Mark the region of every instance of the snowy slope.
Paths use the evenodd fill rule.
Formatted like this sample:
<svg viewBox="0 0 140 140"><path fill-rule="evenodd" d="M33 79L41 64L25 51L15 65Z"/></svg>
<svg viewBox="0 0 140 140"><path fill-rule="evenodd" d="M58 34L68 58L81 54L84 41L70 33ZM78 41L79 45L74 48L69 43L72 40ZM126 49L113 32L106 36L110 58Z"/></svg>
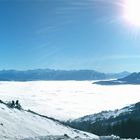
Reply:
<svg viewBox="0 0 140 140"><path fill-rule="evenodd" d="M9 108L5 105L0 103L0 140L18 140L26 138L32 138L40 136L55 135L62 135L66 134L70 137L73 138L79 136L80 138L84 138L88 139L89 138L93 138L98 139L98 136L88 133L76 130L69 127L67 127L63 125L62 124L52 120L44 118L26 111L22 110L13 109Z"/></svg>
<svg viewBox="0 0 140 140"><path fill-rule="evenodd" d="M119 116L123 114L123 115L127 113L128 114L129 114L134 111L135 111L135 104L128 106L121 109L117 109L113 111L102 111L102 112L91 115L88 115L74 120L74 122L90 122L91 124L96 122L98 119L98 121L101 120L107 120L111 118L111 119L115 118L114 119Z"/></svg>
<svg viewBox="0 0 140 140"><path fill-rule="evenodd" d="M86 131L91 132L100 136L108 135L113 134L119 136L123 138L140 138L140 116L140 102L138 102L138 103L130 105L119 110L111 111L103 111L99 113L82 117L78 119L71 121L66 122L71 126L78 129Z"/></svg>
<svg viewBox="0 0 140 140"><path fill-rule="evenodd" d="M86 126L91 125L89 126L93 126L97 123L103 127L103 125L111 124L112 125L125 120L125 121L129 119L138 119L136 120L140 119L140 102L138 102L138 103L127 106L121 109L116 110L112 111L103 111L95 114L89 115L73 120L66 121L69 122L67 123L74 127L77 126L82 126L83 128L83 124Z"/></svg>

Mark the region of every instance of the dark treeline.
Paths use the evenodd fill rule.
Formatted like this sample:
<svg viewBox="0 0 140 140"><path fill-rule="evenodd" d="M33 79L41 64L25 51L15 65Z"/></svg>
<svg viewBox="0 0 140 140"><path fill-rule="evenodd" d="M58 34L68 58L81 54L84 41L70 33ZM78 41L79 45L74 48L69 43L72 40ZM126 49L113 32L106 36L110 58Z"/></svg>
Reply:
<svg viewBox="0 0 140 140"><path fill-rule="evenodd" d="M104 136L111 135L113 134L121 137L122 138L139 138L140 140L140 103L136 103L133 107L129 107L131 108L130 110L127 108L129 111L124 112L119 115L115 117L111 117L107 119L103 118L104 119L97 118L93 121L89 119L84 119L87 121L85 121L81 119L81 121L73 121L67 122L70 126L81 130L93 133L100 136ZM96 116L95 114L93 117L95 118ZM91 116L87 116L90 118L92 117Z"/></svg>
<svg viewBox="0 0 140 140"><path fill-rule="evenodd" d="M112 126L109 126L108 128L108 132L119 136L123 138L140 138L140 118L139 120L129 119L125 121L122 121Z"/></svg>
<svg viewBox="0 0 140 140"><path fill-rule="evenodd" d="M127 119L129 120L117 122L116 124L112 125L101 125L103 124L99 122L95 122L92 126L90 122L83 123L79 124L73 123L69 125L71 126L78 129L93 133L100 136L107 135L111 135L113 134L121 137L122 138L140 138L140 119Z"/></svg>

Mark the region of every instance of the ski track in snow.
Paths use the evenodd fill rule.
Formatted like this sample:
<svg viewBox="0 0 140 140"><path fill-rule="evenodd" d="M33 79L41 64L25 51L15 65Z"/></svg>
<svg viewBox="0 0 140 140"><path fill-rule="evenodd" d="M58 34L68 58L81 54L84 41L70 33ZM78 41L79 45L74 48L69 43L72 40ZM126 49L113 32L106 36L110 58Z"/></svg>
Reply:
<svg viewBox="0 0 140 140"><path fill-rule="evenodd" d="M124 85L108 86L104 86L92 84L95 81L33 81L29 82L0 82L0 99L5 100L3 101L15 100L19 100L24 109L30 109L41 114L58 119L63 120L74 119L87 115L100 112L101 111L106 110L110 110L119 109L130 104L132 104L140 101L140 86L138 85Z"/></svg>

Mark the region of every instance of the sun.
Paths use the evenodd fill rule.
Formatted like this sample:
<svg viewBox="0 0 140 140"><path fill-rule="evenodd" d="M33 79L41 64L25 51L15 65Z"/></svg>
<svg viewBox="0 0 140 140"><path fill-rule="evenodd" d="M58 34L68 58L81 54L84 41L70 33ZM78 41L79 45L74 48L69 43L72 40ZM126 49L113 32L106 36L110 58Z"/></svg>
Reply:
<svg viewBox="0 0 140 140"><path fill-rule="evenodd" d="M131 24L135 26L136 26L140 27L140 0L125 0L124 3L124 16L125 20L129 22Z"/></svg>

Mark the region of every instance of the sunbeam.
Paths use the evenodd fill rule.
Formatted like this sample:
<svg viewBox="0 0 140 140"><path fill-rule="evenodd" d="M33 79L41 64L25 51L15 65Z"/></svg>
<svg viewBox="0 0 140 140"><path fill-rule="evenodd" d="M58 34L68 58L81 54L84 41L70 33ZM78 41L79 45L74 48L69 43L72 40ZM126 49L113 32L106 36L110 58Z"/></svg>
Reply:
<svg viewBox="0 0 140 140"><path fill-rule="evenodd" d="M140 0L125 0L124 3L124 14L123 12L124 16L123 14L125 20L126 20L132 25L140 27L140 14L139 16L140 10Z"/></svg>

